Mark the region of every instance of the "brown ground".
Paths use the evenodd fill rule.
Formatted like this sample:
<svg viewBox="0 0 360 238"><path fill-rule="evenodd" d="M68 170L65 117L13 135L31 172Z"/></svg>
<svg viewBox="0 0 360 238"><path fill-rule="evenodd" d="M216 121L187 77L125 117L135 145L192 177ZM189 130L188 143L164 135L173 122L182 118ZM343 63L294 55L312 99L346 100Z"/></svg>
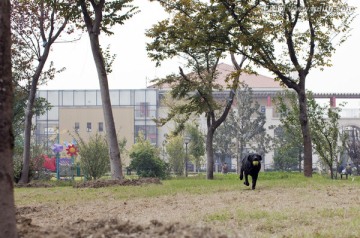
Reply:
<svg viewBox="0 0 360 238"><path fill-rule="evenodd" d="M70 205L63 202L56 207L43 205L17 207L18 225L20 236L32 238L45 237L144 237L259 237L257 232L264 232L268 234L278 234L270 237L289 237L289 233L295 234L303 229L310 229L310 232L325 229L326 223L348 222L346 215L352 211L348 209L360 203L360 188L348 184L341 190L334 191L331 187L319 188L310 187L292 189L279 187L275 188L270 188L260 185L255 192L239 183L239 191L220 191L214 194L200 195L180 194L150 198L140 198L125 200L119 200L109 195L105 199L90 201L80 205ZM292 216L284 220L281 224L276 223L270 226L268 221L257 224L240 224L239 219L231 218L225 224L217 221L205 221L204 218L217 212L229 211L231 217L237 217L236 210L240 208L246 214L250 214L253 207L261 209L263 213L270 212L294 211ZM341 219L330 217L328 221L323 217L318 218L315 212L312 220L303 219L303 214L313 214L314 210L323 211L322 208L341 209ZM110 182L90 182L84 185L90 187L107 186ZM142 180L129 182L133 185L139 185L143 183L161 183L157 180Z"/></svg>
<svg viewBox="0 0 360 238"><path fill-rule="evenodd" d="M213 229L202 226L195 226L175 221L180 218L172 212L170 207L165 208L162 201L158 201L154 204L150 203L147 199L138 199L125 202L107 201L99 201L93 202L79 206L60 206L56 209L40 205L31 207L27 206L17 208L17 220L19 236L28 238L49 237L94 237L119 237L123 238L138 237L219 237L228 237ZM150 178L145 179L140 179L117 181L112 180L104 181L90 181L83 183L78 183L73 187L80 188L96 188L110 186L138 186L150 183L161 184L160 179ZM48 187L52 185L44 183L31 183L26 185L19 185L17 186L36 187ZM73 215L67 216L63 214L70 210ZM145 207L141 212L137 209L138 207ZM158 217L163 217L162 222L157 219Z"/></svg>

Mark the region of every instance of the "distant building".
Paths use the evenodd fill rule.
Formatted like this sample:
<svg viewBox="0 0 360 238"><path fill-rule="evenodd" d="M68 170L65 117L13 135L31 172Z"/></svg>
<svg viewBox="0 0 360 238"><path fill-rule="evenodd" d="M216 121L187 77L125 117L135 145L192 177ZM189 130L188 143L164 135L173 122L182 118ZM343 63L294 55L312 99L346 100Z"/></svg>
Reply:
<svg viewBox="0 0 360 238"><path fill-rule="evenodd" d="M49 147L54 143L58 142L63 143L64 141L71 142L73 134L77 131L83 138L87 138L90 134L99 133L104 133L105 127L104 123L100 90L39 90L36 96L44 98L53 106L48 112L35 118L35 139L38 144L43 144ZM166 136L174 126L170 123L162 127L158 128L153 120L158 118L165 117L167 112L166 106L162 104L162 100L171 89L165 85L161 88L150 87L146 89L120 90L110 90L110 94L116 128L120 139L124 137L127 139L127 146L129 148L134 143L139 131L143 131L145 137L151 141L154 145L161 146ZM239 79L252 88L254 98L260 105L260 109L266 116L266 127L267 129L270 125L279 125L279 116L274 109L272 105L272 98L284 89L281 85L272 78L261 75L255 75L243 74ZM356 126L360 127L360 108L343 110L342 116L340 124L344 127L352 126ZM315 98L329 99L332 106L336 106L336 99L360 99L360 94L318 94L314 93ZM219 64L218 69L219 74L216 82L224 86L226 85L225 79L227 75L233 71L233 67L226 64ZM266 166L271 166L273 154L273 152L267 153L264 160ZM228 96L228 91L214 91L215 96L221 98ZM206 127L205 116L198 119L204 130ZM269 134L274 133L269 131Z"/></svg>

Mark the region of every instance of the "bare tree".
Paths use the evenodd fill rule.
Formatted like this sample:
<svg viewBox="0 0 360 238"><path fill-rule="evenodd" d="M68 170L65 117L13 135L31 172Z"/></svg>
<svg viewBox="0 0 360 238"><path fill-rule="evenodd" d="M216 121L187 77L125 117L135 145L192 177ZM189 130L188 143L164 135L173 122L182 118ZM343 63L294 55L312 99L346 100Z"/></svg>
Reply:
<svg viewBox="0 0 360 238"><path fill-rule="evenodd" d="M0 3L0 92L0 112L1 110L0 119L0 197L0 237L17 237L15 214L15 210L13 188L13 173L12 160L14 144L14 139L12 127L12 119L13 89L12 82L11 59L11 41L10 18L10 0L2 0Z"/></svg>

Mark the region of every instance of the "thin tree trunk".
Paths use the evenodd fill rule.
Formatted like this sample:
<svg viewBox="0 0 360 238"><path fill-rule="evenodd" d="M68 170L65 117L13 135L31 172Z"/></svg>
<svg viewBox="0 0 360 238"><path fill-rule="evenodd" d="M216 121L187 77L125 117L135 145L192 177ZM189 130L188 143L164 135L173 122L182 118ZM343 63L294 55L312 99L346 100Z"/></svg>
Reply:
<svg viewBox="0 0 360 238"><path fill-rule="evenodd" d="M239 155L238 170L238 174L240 174L241 166L241 162L243 158L244 154L244 142L240 137L239 142Z"/></svg>
<svg viewBox="0 0 360 238"><path fill-rule="evenodd" d="M91 32L89 32L90 42L93 55L98 75L102 101L103 111L104 116L107 139L109 146L110 161L111 171L111 175L112 179L123 179L121 160L119 147L117 138L116 129L113 116L111 103L110 98L108 82L107 73L106 74L105 63L101 51L99 42L98 35Z"/></svg>
<svg viewBox="0 0 360 238"><path fill-rule="evenodd" d="M24 136L24 143L23 162L21 176L19 183L25 184L29 182L30 159L31 145L31 136L32 126L33 110L35 102L36 95L39 78L47 60L49 53L51 44L49 43L45 48L42 56L39 61L37 68L32 78L28 100L25 113Z"/></svg>
<svg viewBox="0 0 360 238"><path fill-rule="evenodd" d="M15 213L15 207L13 189L13 167L12 162L14 143L14 139L12 127L13 99L12 73L11 70L11 41L10 18L10 0L2 0L0 3L0 91L1 89L0 98L0 176L0 237L7 237L12 238L17 236Z"/></svg>
<svg viewBox="0 0 360 238"><path fill-rule="evenodd" d="M235 148L236 154L236 171L238 175L240 172L240 162L241 158L240 154L239 141L238 137L236 135L236 150Z"/></svg>
<svg viewBox="0 0 360 238"><path fill-rule="evenodd" d="M90 43L92 52L98 75L101 95L107 140L109 148L110 163L111 171L111 175L112 179L117 179L119 180L123 178L120 151L117 138L115 125L113 116L111 103L110 98L107 74L105 66L105 63L100 46L99 39L100 30L102 22L102 12L105 4L105 0L93 1L91 5L94 11L94 19L92 19L88 11L87 6L85 0L81 0L79 3L81 7L85 24L89 35Z"/></svg>
<svg viewBox="0 0 360 238"><path fill-rule="evenodd" d="M213 143L213 140L214 130L212 126L211 125L208 129L207 133L206 142L206 146L207 164L207 179L212 179L214 178L213 174L214 162Z"/></svg>
<svg viewBox="0 0 360 238"><path fill-rule="evenodd" d="M302 169L301 164L302 158L301 154L302 150L299 146L298 157L298 164L299 162L298 167L300 174Z"/></svg>
<svg viewBox="0 0 360 238"><path fill-rule="evenodd" d="M298 93L299 105L300 109L299 118L303 137L304 153L304 175L307 177L312 177L312 151L311 134L309 122L308 118L307 107L305 88L305 84Z"/></svg>

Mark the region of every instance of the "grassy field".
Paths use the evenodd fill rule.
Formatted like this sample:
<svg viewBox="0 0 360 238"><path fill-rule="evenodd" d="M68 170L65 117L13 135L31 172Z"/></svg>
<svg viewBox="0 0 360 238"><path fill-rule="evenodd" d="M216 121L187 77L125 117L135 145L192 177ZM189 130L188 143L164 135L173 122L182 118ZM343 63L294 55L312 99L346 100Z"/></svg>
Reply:
<svg viewBox="0 0 360 238"><path fill-rule="evenodd" d="M100 206L110 206L108 200L115 205L107 210L123 208L122 204L134 206L123 214L128 219L143 221L154 218L174 222L179 221L193 224L197 223L223 230L230 236L239 237L360 237L360 177L351 177L347 180L334 180L314 174L313 178L306 178L300 173L290 173L266 172L260 173L257 188L254 192L243 185L235 174L215 174L215 180L206 180L204 175L199 175L162 181L162 185L130 186L120 186L100 188L88 188L76 189L63 183L59 186L48 188L15 188L15 198L17 207L37 207L37 214L44 207L56 206L65 209L79 207L80 216L87 217L89 213L99 217L104 216L103 212L95 210L88 213L84 210L89 210L93 204ZM35 214L35 222L42 224L42 216L47 213L45 208L43 215ZM157 207L161 208L162 213L154 214ZM142 211L132 214L130 213L135 209ZM113 214L121 216L121 210ZM32 216L31 212L28 216Z"/></svg>

